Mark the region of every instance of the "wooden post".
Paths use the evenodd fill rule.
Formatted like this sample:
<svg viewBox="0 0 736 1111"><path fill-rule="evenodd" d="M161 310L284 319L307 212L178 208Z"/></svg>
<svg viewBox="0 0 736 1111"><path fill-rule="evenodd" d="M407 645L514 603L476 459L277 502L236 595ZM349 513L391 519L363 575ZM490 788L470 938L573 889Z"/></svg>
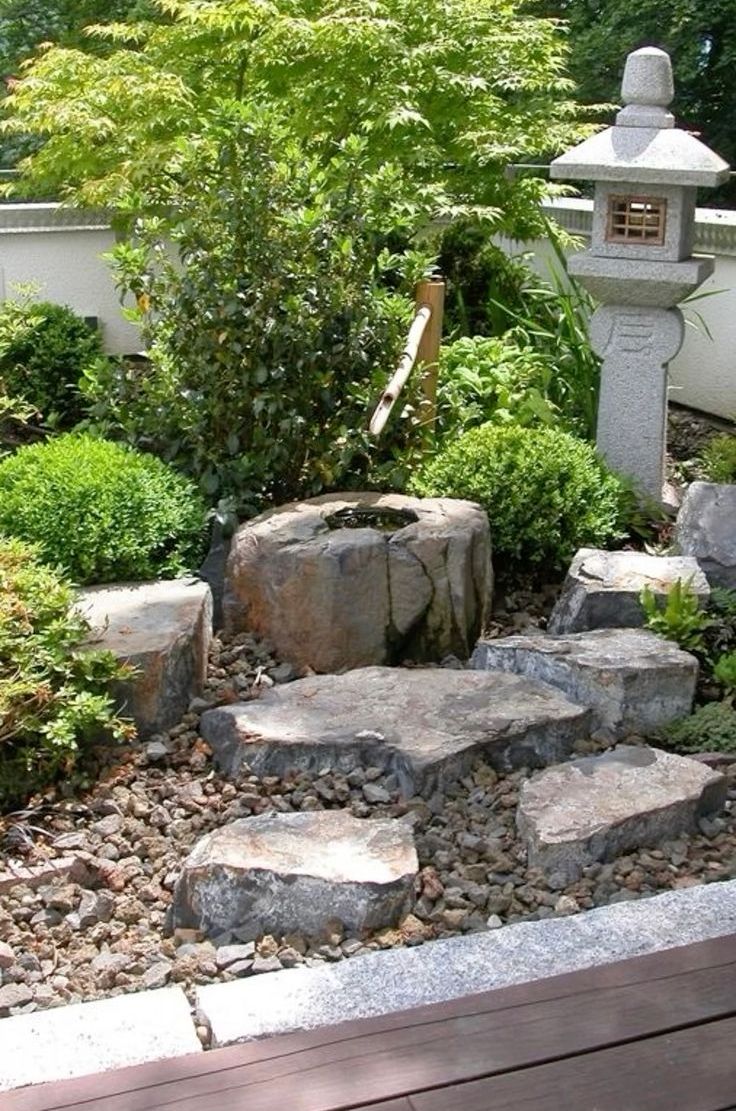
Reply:
<svg viewBox="0 0 736 1111"><path fill-rule="evenodd" d="M422 336L417 353L417 360L423 364L421 383L422 400L419 411L422 425L431 432L434 428L436 416L436 402L439 353L442 335L443 317L445 293L445 281L441 278L431 278L418 284L416 288L416 305L418 310L423 304L431 308L431 316Z"/></svg>

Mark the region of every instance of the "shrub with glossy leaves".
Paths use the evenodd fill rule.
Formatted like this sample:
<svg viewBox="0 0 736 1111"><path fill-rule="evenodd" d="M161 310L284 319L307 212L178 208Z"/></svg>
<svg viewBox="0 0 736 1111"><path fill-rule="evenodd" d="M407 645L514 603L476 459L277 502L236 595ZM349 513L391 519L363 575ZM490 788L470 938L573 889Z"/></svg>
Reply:
<svg viewBox="0 0 736 1111"><path fill-rule="evenodd" d="M173 577L194 567L203 546L205 507L194 485L156 458L121 445L83 435L68 434L44 443L25 447L0 463L0 533L37 543L44 558L63 567L79 584Z"/></svg>
<svg viewBox="0 0 736 1111"><path fill-rule="evenodd" d="M90 629L73 606L73 589L60 572L40 562L35 548L15 539L0 539L0 811L59 778L72 776L100 736L121 741L134 735L133 726L117 717L107 688L110 680L123 678L130 672L109 653L82 647Z"/></svg>
<svg viewBox="0 0 736 1111"><path fill-rule="evenodd" d="M548 570L562 567L580 546L602 546L618 534L622 525L623 495L621 482L607 470L590 445L558 430L540 427L498 426L487 423L460 436L429 461L411 481L413 492L423 496L446 496L469 499L480 503L488 513L495 556L499 569L534 570L543 566Z"/></svg>

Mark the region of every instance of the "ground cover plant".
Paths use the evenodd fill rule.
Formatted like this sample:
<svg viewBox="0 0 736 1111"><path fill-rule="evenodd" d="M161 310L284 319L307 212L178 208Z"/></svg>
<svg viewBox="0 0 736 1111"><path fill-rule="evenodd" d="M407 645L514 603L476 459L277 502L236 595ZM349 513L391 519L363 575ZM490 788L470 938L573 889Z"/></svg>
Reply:
<svg viewBox="0 0 736 1111"><path fill-rule="evenodd" d="M155 458L119 444L102 441L86 435L67 434L43 443L26 446L0 462L0 533L38 544L40 554L52 564L60 564L77 582L85 584L175 576L196 566L202 553L205 507L194 485Z"/></svg>
<svg viewBox="0 0 736 1111"><path fill-rule="evenodd" d="M23 799L34 790L81 770L94 742L133 738L133 727L116 715L107 688L110 681L130 674L111 654L84 647L90 630L81 615L73 609L74 591L62 573L40 562L37 549L16 539L0 539L0 811Z"/></svg>
<svg viewBox="0 0 736 1111"><path fill-rule="evenodd" d="M704 448L701 460L705 478L709 481L717 483L731 483L736 482L736 436L729 433L712 437Z"/></svg>

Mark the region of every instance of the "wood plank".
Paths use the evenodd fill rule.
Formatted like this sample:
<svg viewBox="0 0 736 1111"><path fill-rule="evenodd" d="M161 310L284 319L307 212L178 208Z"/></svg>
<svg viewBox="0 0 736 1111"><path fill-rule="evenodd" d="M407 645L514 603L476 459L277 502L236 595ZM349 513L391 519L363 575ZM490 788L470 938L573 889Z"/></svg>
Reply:
<svg viewBox="0 0 736 1111"><path fill-rule="evenodd" d="M494 1111L607 1111L725 1111L736 1102L736 1017L644 1040L492 1078L439 1089L411 1096L411 1106L415 1111Z"/></svg>
<svg viewBox="0 0 736 1111"><path fill-rule="evenodd" d="M246 1100L249 1111L346 1111L371 1101L389 1100L433 1087L532 1066L551 1059L579 1053L736 1012L736 964L686 973L651 984L647 982L473 1015L456 1017L314 1048L171 1084L86 1102L86 1111L153 1111L164 1104L173 1111L196 1111L203 1106L223 1111L238 1111Z"/></svg>
<svg viewBox="0 0 736 1111"><path fill-rule="evenodd" d="M355 1021L307 1032L286 1035L201 1054L117 1070L113 1072L0 1094L0 1111L50 1111L74 1106L87 1101L104 1101L127 1092L165 1086L171 1095L185 1080L197 1080L264 1061L283 1061L308 1051L342 1047L334 1052L338 1058L363 1038L432 1025L455 1018L469 1018L481 1014L492 1014L507 1008L594 993L602 989L664 979L681 972L724 966L736 962L736 934L640 957L471 996L437 1005L431 1005L372 1019Z"/></svg>

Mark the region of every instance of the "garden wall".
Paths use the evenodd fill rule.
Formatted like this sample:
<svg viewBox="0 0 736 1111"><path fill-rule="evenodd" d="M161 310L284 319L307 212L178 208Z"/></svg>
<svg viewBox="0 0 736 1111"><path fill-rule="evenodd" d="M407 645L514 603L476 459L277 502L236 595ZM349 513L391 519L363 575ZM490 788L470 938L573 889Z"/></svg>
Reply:
<svg viewBox="0 0 736 1111"><path fill-rule="evenodd" d="M69 305L83 316L97 317L107 349L112 353L133 353L141 347L138 330L122 318L118 296L102 254L113 246L114 234L103 214L79 211L49 203L1 205L0 210L0 298L12 296L15 283L35 282L41 286L41 297ZM687 314L694 322L696 311L702 315L713 338L694 326L687 329L684 347L672 365L672 400L731 419L736 415L736 211L697 209L696 250L716 255L716 272L703 288L722 292L696 302ZM592 218L592 201L566 198L549 203L549 212L562 226L583 240L589 237ZM548 243L539 241L528 244L505 242L501 244L511 253L531 250L540 273L546 274L554 256Z"/></svg>
<svg viewBox="0 0 736 1111"><path fill-rule="evenodd" d="M689 308L685 307L685 316L692 326L687 327L683 348L671 366L670 400L730 419L736 419L736 211L698 208L696 212L695 251L715 255L716 261L715 273L695 295L710 291L721 291L696 301ZM545 205L555 221L587 245L591 232L593 201L574 198L559 198ZM533 253L535 266L543 277L547 277L551 266L558 265L549 242L521 243L501 240L500 245L512 255L525 251ZM697 313L703 318L707 331L698 322Z"/></svg>

